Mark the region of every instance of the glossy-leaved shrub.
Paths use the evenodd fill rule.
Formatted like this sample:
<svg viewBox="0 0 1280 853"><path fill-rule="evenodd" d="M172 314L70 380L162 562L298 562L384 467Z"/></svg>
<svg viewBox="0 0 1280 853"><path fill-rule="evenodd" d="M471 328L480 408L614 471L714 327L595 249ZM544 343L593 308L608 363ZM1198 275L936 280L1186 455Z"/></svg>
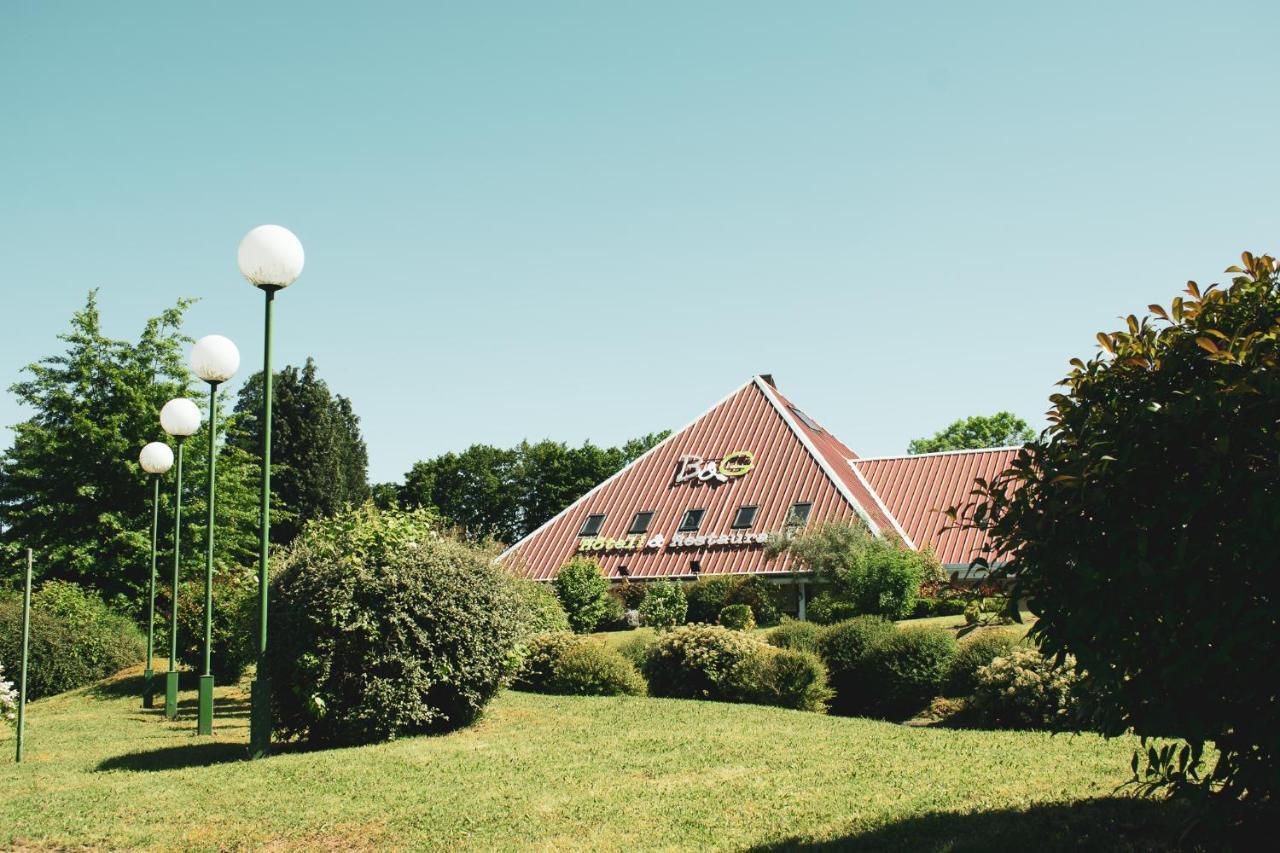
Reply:
<svg viewBox="0 0 1280 853"><path fill-rule="evenodd" d="M732 630L745 631L753 630L757 625L751 607L745 604L730 604L721 609L718 620L719 624Z"/></svg>
<svg viewBox="0 0 1280 853"><path fill-rule="evenodd" d="M816 649L827 668L834 697L832 704L833 712L843 714L866 713L876 706L876 697L869 692L865 668L866 652L875 644L896 631L894 624L880 616L858 616L821 628L816 638Z"/></svg>
<svg viewBox="0 0 1280 853"><path fill-rule="evenodd" d="M823 627L812 622L793 620L785 620L767 635L766 640L769 644L779 648L795 649L818 652L818 639Z"/></svg>
<svg viewBox="0 0 1280 853"><path fill-rule="evenodd" d="M620 601L609 595L609 582L604 576L599 564L594 559L578 557L570 560L561 567L553 583L555 591L567 615L571 629L580 634L589 633L596 630L599 625L612 621L614 616L621 620L624 609Z"/></svg>
<svg viewBox="0 0 1280 853"><path fill-rule="evenodd" d="M683 623L686 617L687 605L685 591L680 583L667 580L660 580L648 584L645 595L639 606L639 616L642 625L663 630Z"/></svg>
<svg viewBox="0 0 1280 853"><path fill-rule="evenodd" d="M946 684L957 649L957 641L950 631L939 628L908 628L893 630L867 648L861 669L866 681L866 696L869 701L869 712L890 719L903 719L925 708L933 698L941 694Z"/></svg>
<svg viewBox="0 0 1280 853"><path fill-rule="evenodd" d="M979 629L961 641L951 667L946 691L949 696L958 697L968 696L975 689L977 672L996 658L1010 654L1018 644L1020 638L1018 632L993 628Z"/></svg>
<svg viewBox="0 0 1280 853"><path fill-rule="evenodd" d="M1078 716L1080 677L1076 671L1074 658L1067 656L1062 665L1057 665L1034 648L1020 647L996 658L977 670L970 707L977 724L995 728L1038 729L1061 731L1077 728Z"/></svg>
<svg viewBox="0 0 1280 853"><path fill-rule="evenodd" d="M29 646L28 699L36 699L80 687L115 673L125 667L143 662L145 654L145 639L132 620L110 609L96 593L69 582L47 581L33 594ZM17 661L21 660L21 600L11 596L0 603L0 661Z"/></svg>
<svg viewBox="0 0 1280 853"><path fill-rule="evenodd" d="M271 619L268 662L277 732L284 737L301 737L321 746L367 743L420 733L447 731L472 723L495 693L512 679L520 662L521 604L503 570L494 566L489 553L441 532L422 511L380 510L370 504L310 523L278 560L279 570L271 585Z"/></svg>

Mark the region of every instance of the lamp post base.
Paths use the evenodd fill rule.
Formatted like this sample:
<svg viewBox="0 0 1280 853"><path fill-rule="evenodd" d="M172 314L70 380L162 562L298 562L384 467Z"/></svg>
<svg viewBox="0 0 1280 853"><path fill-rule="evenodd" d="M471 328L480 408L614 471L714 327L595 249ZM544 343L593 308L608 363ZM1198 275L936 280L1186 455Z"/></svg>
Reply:
<svg viewBox="0 0 1280 853"><path fill-rule="evenodd" d="M260 675L252 682L251 689L250 731L249 758L254 759L266 757L270 751L271 725L271 686L268 678Z"/></svg>
<svg viewBox="0 0 1280 853"><path fill-rule="evenodd" d="M155 691L154 672L151 668L144 669L143 678L142 706L145 710L154 707L154 695Z"/></svg>
<svg viewBox="0 0 1280 853"><path fill-rule="evenodd" d="M175 720L177 717L177 709L179 686L179 673L175 671L170 671L166 673L165 707L165 715L168 720Z"/></svg>
<svg viewBox="0 0 1280 853"><path fill-rule="evenodd" d="M198 735L211 735L213 726L213 705L214 677L210 675L205 675L200 677L198 699Z"/></svg>

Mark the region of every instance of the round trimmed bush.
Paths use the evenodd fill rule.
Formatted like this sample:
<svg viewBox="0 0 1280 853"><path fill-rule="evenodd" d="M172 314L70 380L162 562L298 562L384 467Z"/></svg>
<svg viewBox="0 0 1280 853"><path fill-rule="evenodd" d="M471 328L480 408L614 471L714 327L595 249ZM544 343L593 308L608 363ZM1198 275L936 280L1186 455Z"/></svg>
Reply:
<svg viewBox="0 0 1280 853"><path fill-rule="evenodd" d="M130 619L111 610L97 594L70 582L47 581L33 594L29 638L28 699L35 699L71 690L116 673L125 667L143 662L145 658L145 637ZM21 660L21 633L22 605L20 597L13 597L0 602L0 661L16 662Z"/></svg>
<svg viewBox="0 0 1280 853"><path fill-rule="evenodd" d="M761 646L753 660L754 664L749 670L751 690L749 701L761 704L815 712L825 712L832 693L828 685L826 669L817 655L808 651Z"/></svg>
<svg viewBox="0 0 1280 853"><path fill-rule="evenodd" d="M807 610L807 617L812 621L820 625L829 625L852 618L860 614L853 603L839 598L829 591L823 591L815 595L809 602Z"/></svg>
<svg viewBox="0 0 1280 853"><path fill-rule="evenodd" d="M745 604L730 604L721 609L718 620L720 625L732 630L745 631L753 630L756 626L754 615L750 606Z"/></svg>
<svg viewBox="0 0 1280 853"><path fill-rule="evenodd" d="M724 604L745 604L751 608L755 622L759 625L765 627L777 625L782 617L780 604L781 588L757 575L746 575L733 579Z"/></svg>
<svg viewBox="0 0 1280 853"><path fill-rule="evenodd" d="M686 619L693 623L714 624L721 609L729 602L728 598L735 580L728 576L720 575L700 578L686 587L687 612Z"/></svg>
<svg viewBox="0 0 1280 853"><path fill-rule="evenodd" d="M795 649L818 652L818 639L822 630L821 626L808 621L786 620L768 634L766 639L769 644L779 648Z"/></svg>
<svg viewBox="0 0 1280 853"><path fill-rule="evenodd" d="M749 701L754 657L764 645L748 635L718 626L697 624L678 627L658 638L646 654L643 670L652 695L662 697L718 700L723 701Z"/></svg>
<svg viewBox="0 0 1280 853"><path fill-rule="evenodd" d="M894 629L867 649L863 663L867 693L872 711L889 719L902 719L924 708L930 700L941 693L946 683L957 649L956 639L948 630L937 628Z"/></svg>
<svg viewBox="0 0 1280 853"><path fill-rule="evenodd" d="M422 511L380 510L368 504L308 525L280 559L280 572L271 584L272 616L268 662L277 732L284 737L305 737L314 744L337 745L368 743L413 734L451 730L473 722L493 695L510 680L520 662L521 604L503 570L493 567L488 553L438 532Z"/></svg>
<svg viewBox="0 0 1280 853"><path fill-rule="evenodd" d="M1081 677L1075 671L1075 659L1068 656L1061 667L1031 647L1018 647L1006 655L999 656L977 671L972 700L970 706L980 724L998 728L1068 730L1076 727Z"/></svg>
<svg viewBox="0 0 1280 853"><path fill-rule="evenodd" d="M547 684L548 692L566 695L612 696L623 695L640 696L646 694L646 684L634 665L619 653L607 648L598 642L583 641L564 650L552 667L551 674Z"/></svg>
<svg viewBox="0 0 1280 853"><path fill-rule="evenodd" d="M1017 632L998 629L979 629L960 642L949 676L947 690L948 696L961 697L971 694L976 684L977 672L996 658L1010 654L1018 644L1020 638Z"/></svg>
<svg viewBox="0 0 1280 853"><path fill-rule="evenodd" d="M817 651L826 665L835 695L832 708L836 713L849 714L864 712L874 706L874 696L868 694L865 674L863 670L866 653L871 646L895 632L894 624L880 616L857 616L820 629L816 639Z"/></svg>
<svg viewBox="0 0 1280 853"><path fill-rule="evenodd" d="M644 597L639 607L639 614L642 625L663 630L684 622L687 609L686 597L682 585L668 580L663 580L649 584Z"/></svg>
<svg viewBox="0 0 1280 853"><path fill-rule="evenodd" d="M548 692L553 670L558 660L569 650L589 641L585 638L567 631L536 634L527 641L521 668L513 682L513 687L536 692Z"/></svg>

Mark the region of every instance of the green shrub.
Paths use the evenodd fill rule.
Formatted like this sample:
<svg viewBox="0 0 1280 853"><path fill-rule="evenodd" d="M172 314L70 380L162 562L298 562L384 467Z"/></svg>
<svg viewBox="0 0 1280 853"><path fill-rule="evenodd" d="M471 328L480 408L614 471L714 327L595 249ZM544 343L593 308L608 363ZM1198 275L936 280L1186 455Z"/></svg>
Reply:
<svg viewBox="0 0 1280 853"><path fill-rule="evenodd" d="M869 648L896 630L891 622L879 616L859 616L839 622L821 629L816 638L816 650L826 665L834 694L833 709L836 713L849 714L865 712L875 706L874 696L868 695L864 667L865 658Z"/></svg>
<svg viewBox="0 0 1280 853"><path fill-rule="evenodd" d="M725 599L725 605L744 604L751 608L756 623L763 628L777 625L781 620L783 588L756 574L736 577L731 583Z"/></svg>
<svg viewBox="0 0 1280 853"><path fill-rule="evenodd" d="M932 597L917 599L913 612L913 618L924 618L964 614L966 601L960 597Z"/></svg>
<svg viewBox="0 0 1280 853"><path fill-rule="evenodd" d="M721 609L729 602L728 597L735 580L730 576L718 575L716 576L704 577L686 586L687 611L686 618L691 623L715 624Z"/></svg>
<svg viewBox="0 0 1280 853"><path fill-rule="evenodd" d="M1007 655L1017 646L1020 638L1016 632L997 629L979 629L959 643L958 649L952 665L948 680L947 695L954 697L964 697L972 693L976 684L977 672L996 658Z"/></svg>
<svg viewBox="0 0 1280 853"><path fill-rule="evenodd" d="M526 635L558 631L568 631L570 627L567 615L554 590L550 584L512 575L509 581L520 602L522 631Z"/></svg>
<svg viewBox="0 0 1280 853"><path fill-rule="evenodd" d="M619 653L639 669L643 667L644 660L649 648L654 641L653 637L644 633L640 633L627 639L616 647Z"/></svg>
<svg viewBox="0 0 1280 853"><path fill-rule="evenodd" d="M574 558L563 565L553 582L555 591L566 613L571 628L574 632L582 634L593 632L603 622L616 620L608 618L614 615L612 610L616 610L619 618L623 609L620 602L609 594L609 583L597 562L589 558Z"/></svg>
<svg viewBox="0 0 1280 853"><path fill-rule="evenodd" d="M566 648L554 663L548 683L548 692L565 695L615 696L620 695L640 696L646 694L646 684L634 665L619 653L607 648L598 642L586 641Z"/></svg>
<svg viewBox="0 0 1280 853"><path fill-rule="evenodd" d="M619 598L611 594L605 594L603 612L594 629L596 631L615 631L626 630L639 626L628 619L628 612Z"/></svg>
<svg viewBox="0 0 1280 853"><path fill-rule="evenodd" d="M586 638L567 631L536 634L527 640L521 666L513 682L513 687L534 692L548 692L553 670L557 661L569 650L588 642Z"/></svg>
<svg viewBox="0 0 1280 853"><path fill-rule="evenodd" d="M760 704L816 712L825 712L832 693L828 685L826 668L815 653L796 649L785 649L763 646L757 652L742 678L749 687L749 701Z"/></svg>
<svg viewBox="0 0 1280 853"><path fill-rule="evenodd" d="M108 608L96 594L69 582L47 581L32 595L32 612L29 644L28 699L35 699L77 688L115 673L124 667L140 663L145 659L145 638L132 621ZM20 661L22 604L17 597L0 602L0 661Z"/></svg>
<svg viewBox="0 0 1280 853"><path fill-rule="evenodd" d="M867 694L872 703L870 710L889 719L902 719L924 708L931 699L941 694L946 683L957 648L956 639L948 630L937 628L908 628L894 630L874 643L866 652L863 663Z"/></svg>
<svg viewBox="0 0 1280 853"><path fill-rule="evenodd" d="M1018 647L977 670L970 708L979 724L998 728L1068 730L1076 728L1080 678L1076 672L1074 659L1068 656L1062 666L1057 666L1033 647Z"/></svg>
<svg viewBox="0 0 1280 853"><path fill-rule="evenodd" d="M818 640L822 627L812 622L792 620L784 620L780 625L769 633L766 639L768 643L776 647L818 652Z"/></svg>
<svg viewBox="0 0 1280 853"><path fill-rule="evenodd" d="M821 591L810 600L807 609L807 618L818 625L829 625L852 618L859 615L856 607L850 602L839 599L831 591Z"/></svg>
<svg viewBox="0 0 1280 853"><path fill-rule="evenodd" d="M704 699L724 701L749 701L753 695L751 680L754 674L754 659L763 644L748 635L718 626L698 624L678 627L660 636L646 654L643 669L651 694L658 697Z"/></svg>
<svg viewBox="0 0 1280 853"><path fill-rule="evenodd" d="M639 610L641 624L663 630L685 622L687 607L685 592L681 584L666 580L661 580L649 584Z"/></svg>
<svg viewBox="0 0 1280 853"><path fill-rule="evenodd" d="M621 583L616 584L610 589L610 593L619 599L626 610L638 610L646 594L646 584L636 583L624 579Z"/></svg>
<svg viewBox="0 0 1280 853"><path fill-rule="evenodd" d="M379 510L370 504L309 524L278 560L279 573L271 584L271 631L268 662L277 731L284 737L304 736L314 744L358 744L420 733L451 730L471 723L519 666L520 602L503 570L494 567L488 553L439 532L422 511Z"/></svg>
<svg viewBox="0 0 1280 853"><path fill-rule="evenodd" d="M731 604L726 606L720 611L718 621L720 625L733 630L744 631L751 631L757 626L751 607L745 604Z"/></svg>
<svg viewBox="0 0 1280 853"><path fill-rule="evenodd" d="M213 587L214 603L212 625L213 638L211 662L212 672L218 684L234 684L238 681L245 668L256 657L257 639L258 600L254 580L249 573L216 576ZM198 673L203 673L204 647L204 580L180 583L178 603L178 657L181 664ZM159 642L156 648L167 650L167 646ZM158 621L167 625L157 612ZM167 640L167 629L163 633Z"/></svg>

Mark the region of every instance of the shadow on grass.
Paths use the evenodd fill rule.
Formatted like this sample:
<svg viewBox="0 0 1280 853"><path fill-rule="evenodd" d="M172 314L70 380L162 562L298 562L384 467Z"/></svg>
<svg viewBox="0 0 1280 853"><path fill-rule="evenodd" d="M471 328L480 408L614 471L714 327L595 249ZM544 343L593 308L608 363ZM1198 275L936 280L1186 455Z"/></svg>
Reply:
<svg viewBox="0 0 1280 853"><path fill-rule="evenodd" d="M862 833L821 841L794 839L755 848L759 853L780 853L784 851L808 851L812 853L842 851L909 851L923 853L960 853L964 851L1057 851L1080 850L1103 851L1166 851L1170 850L1215 851L1251 848L1223 839L1180 839L1192 815L1189 804L1177 801L1156 801L1126 797L1112 797L1092 800L970 813L934 813L913 817Z"/></svg>
<svg viewBox="0 0 1280 853"><path fill-rule="evenodd" d="M247 746L243 743L212 742L169 747L156 750L128 753L103 760L95 769L99 772L118 770L139 771L160 771L209 766L239 761L247 759Z"/></svg>

